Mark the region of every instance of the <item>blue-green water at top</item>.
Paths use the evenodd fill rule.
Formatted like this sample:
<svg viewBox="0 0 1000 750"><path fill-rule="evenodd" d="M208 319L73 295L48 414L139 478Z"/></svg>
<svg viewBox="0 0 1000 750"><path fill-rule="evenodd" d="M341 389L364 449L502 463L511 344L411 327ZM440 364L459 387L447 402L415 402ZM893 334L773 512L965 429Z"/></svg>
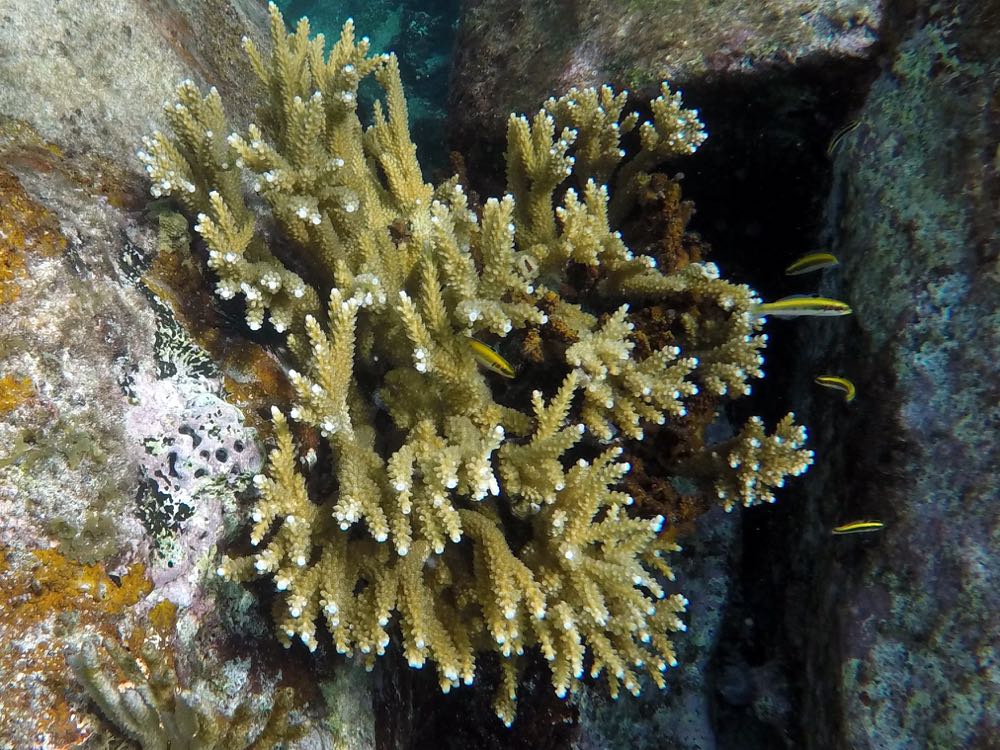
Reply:
<svg viewBox="0 0 1000 750"><path fill-rule="evenodd" d="M308 16L313 32L324 33L330 46L337 38L346 19L353 18L357 37L367 36L370 40L372 53L393 52L397 55L408 103L411 133L418 150L418 157L428 179L447 165L447 154L444 124L452 55L458 22L458 0L406 0L402 2L391 0L279 0L277 3L290 27L294 27L300 17ZM367 80L359 92L359 114L364 122L370 117L372 101L379 89Z"/></svg>

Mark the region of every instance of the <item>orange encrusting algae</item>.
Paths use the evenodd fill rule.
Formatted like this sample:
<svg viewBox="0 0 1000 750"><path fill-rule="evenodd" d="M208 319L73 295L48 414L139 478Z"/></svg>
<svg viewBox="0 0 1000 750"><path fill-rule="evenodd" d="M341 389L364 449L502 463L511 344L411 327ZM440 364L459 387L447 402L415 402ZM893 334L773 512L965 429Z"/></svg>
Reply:
<svg viewBox="0 0 1000 750"><path fill-rule="evenodd" d="M20 280L26 277L27 273L25 253L30 252L39 252L46 255L53 255L63 251L66 246L66 240L60 232L57 217L42 205L32 200L23 188L17 177L8 171L0 168L0 304L11 302L20 296Z"/></svg>
<svg viewBox="0 0 1000 750"><path fill-rule="evenodd" d="M0 549L0 668L6 687L0 702L0 737L46 736L49 746L73 746L85 739L86 731L74 706L66 698L66 688L72 679L65 665L65 632L88 632L110 637L119 637L119 627L128 621L128 611L153 589L142 564L133 565L117 582L109 576L102 565L82 565L65 557L56 548L24 552ZM12 560L15 556L22 558L16 565Z"/></svg>
<svg viewBox="0 0 1000 750"><path fill-rule="evenodd" d="M7 374L0 378L0 417L16 409L25 401L33 396L35 392L34 387L30 378L20 378Z"/></svg>

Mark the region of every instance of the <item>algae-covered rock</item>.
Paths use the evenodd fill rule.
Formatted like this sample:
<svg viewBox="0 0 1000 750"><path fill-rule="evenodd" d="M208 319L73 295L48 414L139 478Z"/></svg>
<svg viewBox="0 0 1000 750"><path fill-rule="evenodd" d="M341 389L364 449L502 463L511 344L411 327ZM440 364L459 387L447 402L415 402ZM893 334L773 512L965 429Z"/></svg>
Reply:
<svg viewBox="0 0 1000 750"><path fill-rule="evenodd" d="M183 78L215 81L235 116L249 117L254 89L243 65L231 65L244 35L260 36L263 7L243 0L208 2L74 1L54 3L21 0L3 5L0 21L0 596L0 671L7 686L0 700L0 748L55 747L108 741L122 730L86 696L71 674L64 655L94 637L136 648L153 631L206 713L229 712L239 699L263 708L279 679L302 666L287 658L277 659L258 607L207 575L223 536L236 523L237 496L261 463L256 405L282 388L264 347L227 338L220 311L190 293L192 266L176 260L184 230L165 231L172 241L162 242L157 210L146 211L135 152L142 134L160 119L163 100ZM371 722L363 689L354 689L339 699L341 722ZM295 691L297 708L322 720L326 701L310 680L309 692ZM366 727L339 727L351 747L365 747ZM302 746L321 747L333 734L320 722Z"/></svg>
<svg viewBox="0 0 1000 750"><path fill-rule="evenodd" d="M848 66L872 56L885 9L882 0L773 0L671 1L633 0L561 2L538 0L492 0L463 6L449 103L449 128L455 142L479 141L500 132L507 111L530 111L534 102L573 86L587 86L607 82L643 93L667 79L686 89L720 78L776 81L791 71Z"/></svg>
<svg viewBox="0 0 1000 750"><path fill-rule="evenodd" d="M51 3L46 0L19 0L4 4L4 18L0 28L0 50L4 56L0 71L0 114L30 123L44 139L67 151L97 154L112 159L119 168L137 172L132 155L138 142L179 79L210 77L221 90L231 90L230 107L249 115L253 84L243 76L241 66L234 64L242 36L258 28L264 19L263 8L247 0L175 0L158 4L134 0L105 0Z"/></svg>
<svg viewBox="0 0 1000 750"><path fill-rule="evenodd" d="M996 659L1000 635L1000 496L998 492L1000 389L995 360L1000 349L1000 257L997 94L1000 30L996 14L977 2L930 7L895 31L900 39L859 114L860 125L845 139L834 163L835 183L828 206L828 238L844 264L822 289L841 293L857 310L852 327L808 329L802 341L803 379L835 363L857 383L860 395L849 407L814 390L809 411L822 462L794 524L805 532L796 538L790 576L798 583L787 594L789 630L806 663L803 717L811 748L897 749L908 748L996 748L1000 732L1000 671ZM862 518L883 520L882 533L850 537L829 537L833 525Z"/></svg>

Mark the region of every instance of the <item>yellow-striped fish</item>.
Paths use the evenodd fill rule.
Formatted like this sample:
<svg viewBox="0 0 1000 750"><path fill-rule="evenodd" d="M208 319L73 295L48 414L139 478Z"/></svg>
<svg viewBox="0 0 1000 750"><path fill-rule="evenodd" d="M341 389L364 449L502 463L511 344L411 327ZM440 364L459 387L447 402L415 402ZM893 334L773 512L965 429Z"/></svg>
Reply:
<svg viewBox="0 0 1000 750"><path fill-rule="evenodd" d="M780 299L774 302L758 304L753 309L755 314L759 316L787 317L810 316L837 316L848 315L852 313L850 306L841 301L829 298L795 295Z"/></svg>
<svg viewBox="0 0 1000 750"><path fill-rule="evenodd" d="M861 123L861 120L855 120L848 123L834 134L829 144L826 152L828 157L832 157L838 146L845 137L859 127Z"/></svg>
<svg viewBox="0 0 1000 750"><path fill-rule="evenodd" d="M839 261L833 254L824 252L817 252L804 255L795 261L785 269L785 275L799 275L822 269L839 265Z"/></svg>
<svg viewBox="0 0 1000 750"><path fill-rule="evenodd" d="M856 395L856 388L852 381L841 376L823 375L815 378L815 382L822 386L842 391L846 402L852 402Z"/></svg>
<svg viewBox="0 0 1000 750"><path fill-rule="evenodd" d="M466 336L466 342L474 357L479 365L506 378L514 378L516 373L511 364L504 358L488 345L474 338Z"/></svg>
<svg viewBox="0 0 1000 750"><path fill-rule="evenodd" d="M843 524L832 529L832 533L836 535L844 535L849 534L873 532L882 530L885 525L883 522L875 520L865 520L863 521L856 521Z"/></svg>

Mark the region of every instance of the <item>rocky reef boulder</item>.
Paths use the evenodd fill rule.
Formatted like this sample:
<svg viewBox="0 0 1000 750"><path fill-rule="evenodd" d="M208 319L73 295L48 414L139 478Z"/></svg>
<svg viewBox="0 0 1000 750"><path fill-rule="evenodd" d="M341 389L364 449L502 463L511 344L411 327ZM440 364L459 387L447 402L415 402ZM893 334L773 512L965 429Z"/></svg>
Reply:
<svg viewBox="0 0 1000 750"><path fill-rule="evenodd" d="M8 686L0 700L0 748L52 747L111 741L113 711L98 712L66 664L69 655L91 696L125 676L104 656L95 673L93 656L156 645L151 663L168 669L172 693L163 711L194 707L210 724L247 700L253 733L261 727L280 681L289 685L303 665L282 652L248 592L216 582L217 546L239 517L237 498L263 463L257 410L272 396L275 366L264 346L228 337L218 309L206 303L196 318L181 320L184 311L198 310L196 265L169 250L187 228L147 200L148 185L136 152L142 136L162 121L162 106L183 78L220 88L234 118L250 119L257 90L242 59L242 36L266 38L266 7L242 0L202 2L76 1L56 3L17 0L0 13L0 640L0 670ZM316 720L302 747L341 741L346 748L372 746L370 696L346 669L307 684L298 705Z"/></svg>
<svg viewBox="0 0 1000 750"><path fill-rule="evenodd" d="M836 364L857 381L861 396L847 407L812 390L811 423L822 461L794 518L804 534L795 535L785 607L795 645L804 662L803 714L814 748L1000 748L1000 673L996 658L1000 637L1000 493L998 488L1000 387L995 361L1000 348L1000 161L1000 106L998 98L1000 30L995 4L960 3L922 8L895 28L896 41L856 118L860 123L836 153L825 235L844 263L827 288L850 300L856 311L851 328L829 329L801 342L802 379ZM828 528L856 518L879 518L887 527L877 535L830 539Z"/></svg>
<svg viewBox="0 0 1000 750"><path fill-rule="evenodd" d="M845 82L845 71L859 71L877 50L885 9L883 0L762 0L750 3L741 0L665 2L580 0L572 2L547 2L539 0L491 0L463 5L449 97L448 128L451 144L473 159L490 157L501 144L507 113L532 111L537 102L573 86L582 87L608 83L643 94L665 80L688 93L710 86L721 92L733 80L736 94L767 80L766 101L799 99L813 86L802 79L820 75L826 94ZM715 133L726 122L710 117ZM742 107L754 106L740 99Z"/></svg>

